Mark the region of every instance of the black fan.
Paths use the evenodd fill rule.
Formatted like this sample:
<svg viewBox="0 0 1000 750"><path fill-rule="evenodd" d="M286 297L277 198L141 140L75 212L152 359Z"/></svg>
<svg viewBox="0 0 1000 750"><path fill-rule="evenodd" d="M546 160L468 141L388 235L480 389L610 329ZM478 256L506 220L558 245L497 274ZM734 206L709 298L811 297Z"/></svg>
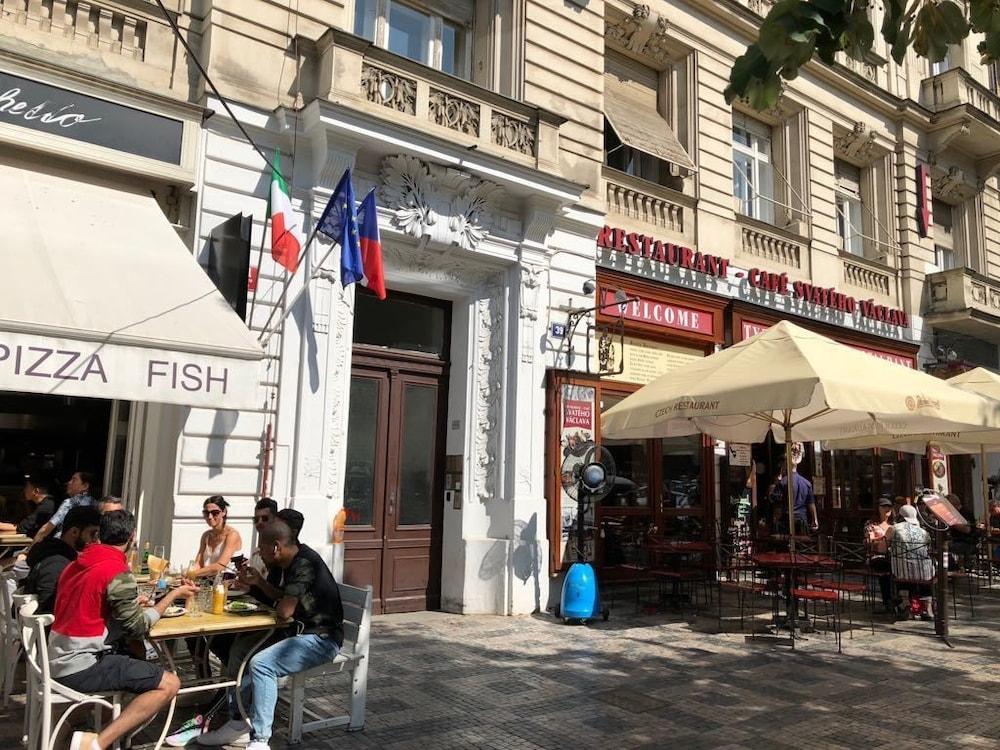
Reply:
<svg viewBox="0 0 1000 750"><path fill-rule="evenodd" d="M606 447L596 445L592 440L579 445L565 457L561 470L561 483L564 490L570 498L577 501L577 557L579 561L584 561L585 517L594 503L599 502L610 493L614 486L617 474L616 465L612 454Z"/></svg>

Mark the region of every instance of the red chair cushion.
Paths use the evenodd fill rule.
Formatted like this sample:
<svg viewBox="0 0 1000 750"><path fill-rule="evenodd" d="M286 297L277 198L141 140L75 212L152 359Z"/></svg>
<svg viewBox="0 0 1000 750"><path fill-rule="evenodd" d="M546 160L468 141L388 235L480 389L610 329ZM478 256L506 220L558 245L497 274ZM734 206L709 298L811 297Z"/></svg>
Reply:
<svg viewBox="0 0 1000 750"><path fill-rule="evenodd" d="M792 593L794 597L804 600L817 601L836 602L839 600L839 596L836 592L810 589L794 589Z"/></svg>

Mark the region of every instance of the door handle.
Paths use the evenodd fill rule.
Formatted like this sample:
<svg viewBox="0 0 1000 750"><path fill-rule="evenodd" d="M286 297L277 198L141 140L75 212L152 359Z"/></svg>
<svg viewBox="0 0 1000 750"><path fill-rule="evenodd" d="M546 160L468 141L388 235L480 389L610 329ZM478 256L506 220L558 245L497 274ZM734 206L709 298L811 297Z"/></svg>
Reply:
<svg viewBox="0 0 1000 750"><path fill-rule="evenodd" d="M389 495L389 499L388 514L393 515L395 511L396 494L396 490L391 490Z"/></svg>

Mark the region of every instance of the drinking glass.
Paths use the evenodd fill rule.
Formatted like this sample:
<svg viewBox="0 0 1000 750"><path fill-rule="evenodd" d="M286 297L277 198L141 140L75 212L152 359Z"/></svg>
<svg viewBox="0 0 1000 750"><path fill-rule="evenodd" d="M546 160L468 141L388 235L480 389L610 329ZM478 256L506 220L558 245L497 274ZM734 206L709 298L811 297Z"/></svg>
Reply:
<svg viewBox="0 0 1000 750"><path fill-rule="evenodd" d="M200 600L200 589L199 591L190 596L186 601L187 613L192 617L200 617L203 613Z"/></svg>
<svg viewBox="0 0 1000 750"><path fill-rule="evenodd" d="M206 585L201 585L197 594L197 606L200 612L211 611L212 603L212 598L213 592L211 583L210 582Z"/></svg>
<svg viewBox="0 0 1000 750"><path fill-rule="evenodd" d="M160 558L165 558L165 545L156 545L153 549L153 555Z"/></svg>

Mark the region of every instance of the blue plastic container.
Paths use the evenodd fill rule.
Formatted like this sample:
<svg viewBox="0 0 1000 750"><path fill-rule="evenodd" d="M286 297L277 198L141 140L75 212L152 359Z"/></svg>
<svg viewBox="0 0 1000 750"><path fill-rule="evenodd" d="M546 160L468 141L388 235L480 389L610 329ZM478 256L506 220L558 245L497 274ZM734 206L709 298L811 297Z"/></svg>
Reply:
<svg viewBox="0 0 1000 750"><path fill-rule="evenodd" d="M593 567L588 563L577 562L572 565L566 575L562 587L560 616L565 620L584 620L593 619L602 615L599 598L596 574Z"/></svg>

